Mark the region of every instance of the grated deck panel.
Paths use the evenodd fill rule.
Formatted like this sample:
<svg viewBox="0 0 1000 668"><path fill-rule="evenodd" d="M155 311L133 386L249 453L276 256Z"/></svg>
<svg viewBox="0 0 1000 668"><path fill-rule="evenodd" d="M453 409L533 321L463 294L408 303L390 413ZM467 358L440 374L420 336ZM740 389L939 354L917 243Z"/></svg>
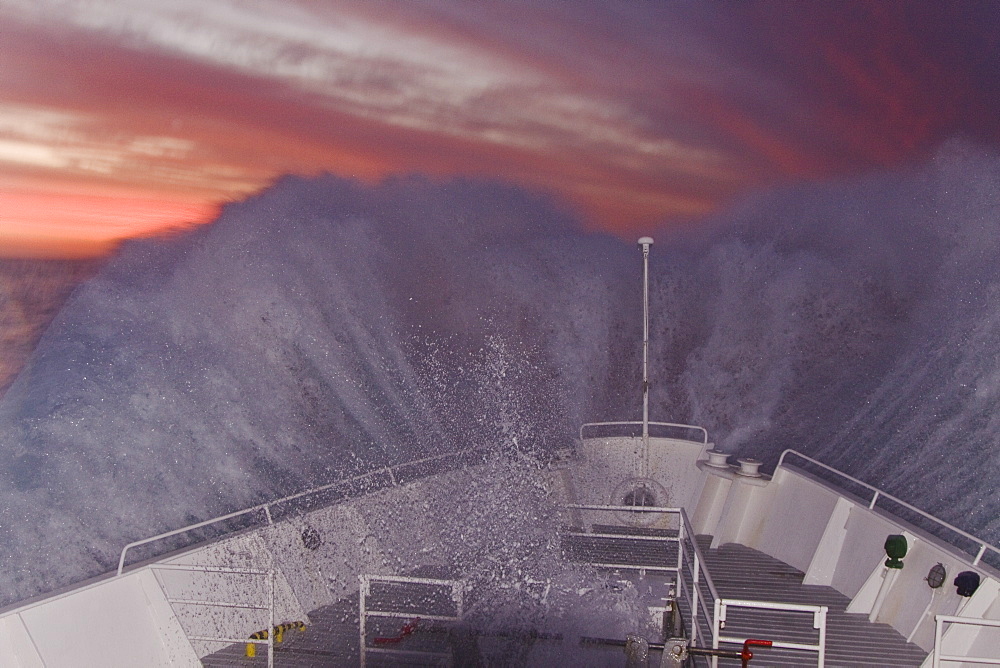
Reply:
<svg viewBox="0 0 1000 668"><path fill-rule="evenodd" d="M867 615L846 613L848 598L830 587L802 584L804 573L756 550L737 544L727 544L713 550L707 550L708 538L699 538L712 578L721 597L822 605L828 605L826 666L841 668L872 667L919 667L928 654L918 646L908 642L888 624L868 623ZM777 613L760 614L742 610L731 609L724 634L738 636L742 634L765 639L785 639L794 642L816 642L817 634L812 628L811 620L807 614ZM816 665L814 653L783 649L758 648L751 665L774 667ZM719 666L739 666L741 662L734 660L720 660Z"/></svg>
<svg viewBox="0 0 1000 668"><path fill-rule="evenodd" d="M590 533L577 530L569 531L562 536L561 545L563 556L566 560L579 563L619 565L623 568L640 569L644 567L654 568L677 567L677 543L662 540L677 535L676 531L663 531L631 527L598 526Z"/></svg>

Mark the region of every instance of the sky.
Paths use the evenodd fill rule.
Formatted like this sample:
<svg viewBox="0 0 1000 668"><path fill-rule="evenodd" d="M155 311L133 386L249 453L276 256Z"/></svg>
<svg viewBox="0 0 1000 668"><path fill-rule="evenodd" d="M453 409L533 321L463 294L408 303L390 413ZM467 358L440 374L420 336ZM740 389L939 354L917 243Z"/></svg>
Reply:
<svg viewBox="0 0 1000 668"><path fill-rule="evenodd" d="M496 179L547 192L578 215L583 226L630 238L652 226L692 224L752 191L900 167L926 159L940 143L956 136L993 147L1000 143L1000 3L981 1L768 2L533 0L524 2L252 0L0 0L0 258L63 258L107 255L123 239L212 221L221 205L259 191L283 174L331 173L373 183L399 174Z"/></svg>

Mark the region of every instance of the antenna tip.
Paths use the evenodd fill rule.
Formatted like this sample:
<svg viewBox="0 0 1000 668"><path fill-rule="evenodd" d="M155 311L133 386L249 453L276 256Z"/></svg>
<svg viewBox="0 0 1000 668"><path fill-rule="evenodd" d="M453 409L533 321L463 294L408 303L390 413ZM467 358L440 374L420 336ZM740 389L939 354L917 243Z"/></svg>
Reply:
<svg viewBox="0 0 1000 668"><path fill-rule="evenodd" d="M653 245L654 241L651 237L645 236L638 239L638 244L644 246Z"/></svg>

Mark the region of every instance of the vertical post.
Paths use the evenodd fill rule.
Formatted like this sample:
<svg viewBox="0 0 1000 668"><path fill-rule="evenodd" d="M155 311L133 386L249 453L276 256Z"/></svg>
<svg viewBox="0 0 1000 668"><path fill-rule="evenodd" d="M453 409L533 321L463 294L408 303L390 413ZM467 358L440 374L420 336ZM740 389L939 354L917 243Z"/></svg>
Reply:
<svg viewBox="0 0 1000 668"><path fill-rule="evenodd" d="M452 584L452 597L456 607L456 615L460 620L464 614L464 585L459 581L457 581Z"/></svg>
<svg viewBox="0 0 1000 668"><path fill-rule="evenodd" d="M870 509L874 509L874 508L879 497L879 490L875 490L871 500L868 507Z"/></svg>
<svg viewBox="0 0 1000 668"><path fill-rule="evenodd" d="M697 552L693 551L693 558L694 570L692 578L692 586L693 592L691 604L692 610L692 630L691 632L692 644L697 643L699 632L699 618L702 612L700 598L700 570L701 566L699 557Z"/></svg>
<svg viewBox="0 0 1000 668"><path fill-rule="evenodd" d="M643 252L643 429L642 433L643 445L646 455L646 465L648 470L649 444L649 418L648 395L649 386L648 373L649 327L649 305L648 272L649 249L653 242L652 237L643 237L638 240ZM646 470L643 475L648 476L650 471Z"/></svg>
<svg viewBox="0 0 1000 668"><path fill-rule="evenodd" d="M943 624L942 620L939 615L935 615L935 636L934 645L932 653L933 660L932 664L933 668L940 668L941 664L940 656L942 652Z"/></svg>
<svg viewBox="0 0 1000 668"><path fill-rule="evenodd" d="M827 632L826 623L826 619L828 610L827 606L821 606L819 611L814 614L814 627L818 628L819 632L819 638L818 661L817 668L825 668L825 649Z"/></svg>
<svg viewBox="0 0 1000 668"><path fill-rule="evenodd" d="M721 599L716 598L714 604L712 627L713 634L712 643L712 648L718 650L720 644L719 639L721 627L721 618L723 614ZM718 657L713 655L711 661L711 668L718 668Z"/></svg>
<svg viewBox="0 0 1000 668"><path fill-rule="evenodd" d="M268 650L268 668L273 668L274 664L274 646L275 624L274 612L275 604L275 572L273 569L268 571L269 595L269 618L268 641L267 652Z"/></svg>
<svg viewBox="0 0 1000 668"><path fill-rule="evenodd" d="M684 560L684 542L686 537L684 524L682 516L678 515L679 523L677 542L678 547L677 562L677 568L678 578L681 578L683 574Z"/></svg>
<svg viewBox="0 0 1000 668"><path fill-rule="evenodd" d="M366 635L367 631L366 626L366 618L367 614L366 605L366 598L368 593L369 581L367 575L361 575L359 579L360 580L359 599L359 626L360 644L359 648L360 652L360 664L361 668L366 668Z"/></svg>

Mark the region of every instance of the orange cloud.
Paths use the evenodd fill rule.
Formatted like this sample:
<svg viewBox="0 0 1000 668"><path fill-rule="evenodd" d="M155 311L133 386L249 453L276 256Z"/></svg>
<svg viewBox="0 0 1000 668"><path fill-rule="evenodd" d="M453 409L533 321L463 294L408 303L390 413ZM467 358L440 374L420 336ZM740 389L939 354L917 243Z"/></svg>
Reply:
<svg viewBox="0 0 1000 668"><path fill-rule="evenodd" d="M284 173L329 172L370 181L409 171L435 176L468 175L503 180L550 192L581 211L589 225L624 234L667 220L691 219L744 192L790 179L821 178L911 160L957 127L1000 138L995 106L937 53L924 52L928 35L912 32L919 18L909 6L850 2L777 11L767 3L733 7L632 3L614 8L599 2L518 6L438 2L379 6L360 1L232 3L203 0L212 11L192 12L186 4L33 0L0 6L0 191L0 241L11 256L28 252L32 243L97 248L123 236L148 234L156 226L205 221L215 205L254 192Z"/></svg>
<svg viewBox="0 0 1000 668"><path fill-rule="evenodd" d="M50 184L40 184L49 186L46 190L0 187L0 257L83 257L105 254L123 239L160 233L167 229L208 222L217 214L217 205L202 201L186 201L161 194L132 192L79 192L77 187L52 188Z"/></svg>

